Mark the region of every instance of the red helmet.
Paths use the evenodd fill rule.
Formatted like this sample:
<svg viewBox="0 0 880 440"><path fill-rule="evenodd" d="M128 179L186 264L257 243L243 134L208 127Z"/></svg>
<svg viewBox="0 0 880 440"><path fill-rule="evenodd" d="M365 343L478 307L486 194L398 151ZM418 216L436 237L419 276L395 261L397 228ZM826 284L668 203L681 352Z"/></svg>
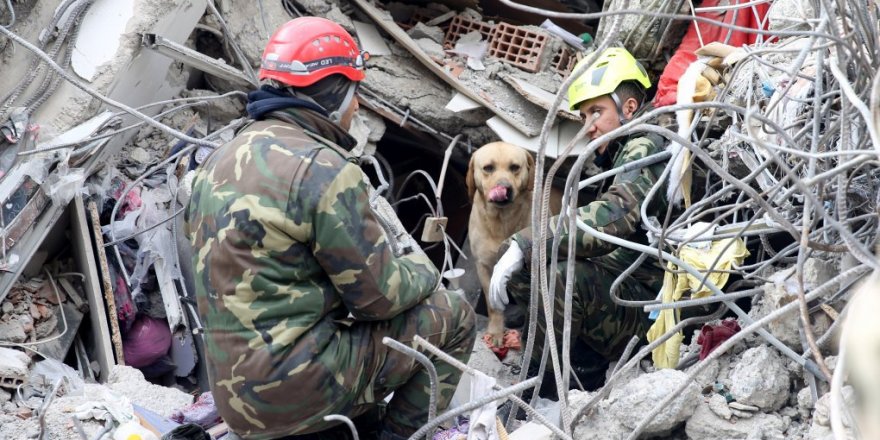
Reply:
<svg viewBox="0 0 880 440"><path fill-rule="evenodd" d="M341 25L320 17L301 17L289 21L276 30L269 40L262 56L259 79L273 79L290 86L299 87L306 87L332 74L341 74L353 81L360 81L364 79L364 62L367 54L360 52L352 36Z"/></svg>

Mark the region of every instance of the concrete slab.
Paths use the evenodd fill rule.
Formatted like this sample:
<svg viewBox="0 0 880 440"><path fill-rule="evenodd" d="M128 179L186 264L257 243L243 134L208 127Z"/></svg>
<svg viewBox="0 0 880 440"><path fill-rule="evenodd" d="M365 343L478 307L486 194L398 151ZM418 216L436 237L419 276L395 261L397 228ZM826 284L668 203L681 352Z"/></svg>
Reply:
<svg viewBox="0 0 880 440"><path fill-rule="evenodd" d="M135 0L96 0L83 17L80 28L71 57L71 65L75 73L87 81L92 82L99 72L100 67L111 62L116 55L126 30L126 25L133 16Z"/></svg>
<svg viewBox="0 0 880 440"><path fill-rule="evenodd" d="M391 54L391 50L385 42L375 25L358 21L353 21L354 27L355 27L358 39L361 45L361 49L366 51L372 56L381 56Z"/></svg>

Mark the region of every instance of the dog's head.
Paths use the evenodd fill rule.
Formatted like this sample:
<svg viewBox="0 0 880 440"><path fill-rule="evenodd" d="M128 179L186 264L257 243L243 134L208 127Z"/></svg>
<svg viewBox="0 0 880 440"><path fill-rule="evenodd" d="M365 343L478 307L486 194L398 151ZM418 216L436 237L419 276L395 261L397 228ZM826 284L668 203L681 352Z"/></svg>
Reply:
<svg viewBox="0 0 880 440"><path fill-rule="evenodd" d="M493 142L483 146L473 153L471 157L466 177L466 184L471 201L478 191L486 202L499 207L507 206L515 201L522 193L532 191L534 176L534 159L525 149L505 142Z"/></svg>

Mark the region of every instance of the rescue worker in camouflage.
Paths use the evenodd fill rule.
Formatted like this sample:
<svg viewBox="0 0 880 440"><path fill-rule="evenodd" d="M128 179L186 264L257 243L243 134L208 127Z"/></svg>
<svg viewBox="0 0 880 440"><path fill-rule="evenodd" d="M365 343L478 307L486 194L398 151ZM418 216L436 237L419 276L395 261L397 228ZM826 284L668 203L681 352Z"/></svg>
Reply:
<svg viewBox="0 0 880 440"><path fill-rule="evenodd" d="M595 238L578 229L576 233L576 254L571 325L571 348L572 369L588 389L601 385L608 362L619 357L633 336L644 337L650 325L649 317L640 308L619 306L610 296L611 283L639 257L640 253ZM570 109L579 111L586 124L592 124L587 133L592 140L625 124L640 107L650 82L642 66L624 48L609 48L568 89ZM596 200L578 209L579 219L603 233L645 244L647 238L640 225L640 208L650 190L657 182L665 166L661 163L616 175L610 185ZM511 236L508 247L495 267L490 285L490 299L501 310L508 303L508 291L518 304L529 304L531 286L530 269L532 246L531 227ZM602 169L609 170L662 151L663 139L655 135L635 135L626 139L613 141L598 147L595 162ZM662 285L664 270L654 261L646 260L624 279L615 296L625 300L654 300ZM557 231L555 218L550 220L551 229L548 250L554 233L561 235L558 266L548 270L556 270L554 317L556 339L561 347L568 244L568 230ZM544 312L539 310L532 365L540 361L546 330ZM661 190L652 199L647 211L649 216L665 211L667 203L661 198L666 190Z"/></svg>
<svg viewBox="0 0 880 440"><path fill-rule="evenodd" d="M354 92L363 75L364 54L358 51L355 41L340 25L319 17L296 18L278 29L265 49L260 76L265 85L249 94L247 110L253 120L234 139L213 152L199 168L187 212L187 228L193 246L198 307L204 323L209 378L218 412L236 436L251 439L269 439L313 433L310 438L327 438L321 433L339 422L324 422L325 415L338 414L352 418L371 410L389 394L394 393L381 424L381 438L405 438L427 422L430 384L428 373L413 359L382 344L385 336L411 346L417 334L464 363L468 361L475 337L473 312L466 300L452 292L438 289L439 271L420 249L396 257L369 202L370 187L349 151L357 142L346 132L358 104ZM447 406L461 373L446 363L435 362L439 381L438 408Z"/></svg>

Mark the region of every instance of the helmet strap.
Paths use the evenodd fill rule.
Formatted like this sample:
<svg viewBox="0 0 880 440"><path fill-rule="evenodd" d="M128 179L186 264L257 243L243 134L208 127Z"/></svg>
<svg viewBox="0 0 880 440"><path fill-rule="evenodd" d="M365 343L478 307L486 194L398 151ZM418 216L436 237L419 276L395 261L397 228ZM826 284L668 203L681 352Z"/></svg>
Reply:
<svg viewBox="0 0 880 440"><path fill-rule="evenodd" d="M623 112L622 103L615 90L609 94L611 98L615 103L620 123L622 125L626 124L629 120L629 118L626 118Z"/></svg>
<svg viewBox="0 0 880 440"><path fill-rule="evenodd" d="M331 121L338 124L341 121L342 117L350 105L354 97L354 96L359 82L351 81L347 90L344 98L339 107L334 111L330 113L329 118Z"/></svg>

